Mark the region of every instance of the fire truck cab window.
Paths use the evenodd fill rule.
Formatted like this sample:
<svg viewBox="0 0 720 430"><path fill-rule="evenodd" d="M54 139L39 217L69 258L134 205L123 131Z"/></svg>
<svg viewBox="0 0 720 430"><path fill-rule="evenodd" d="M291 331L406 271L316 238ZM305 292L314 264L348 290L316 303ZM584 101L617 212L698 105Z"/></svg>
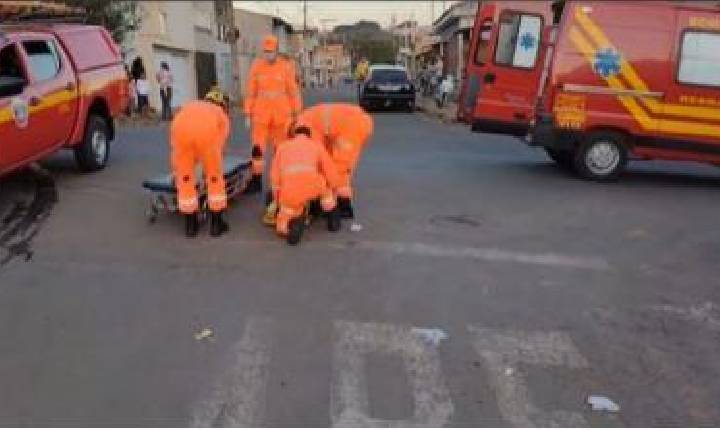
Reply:
<svg viewBox="0 0 720 430"><path fill-rule="evenodd" d="M14 44L3 47L0 51L0 78L12 78L23 79L25 78L22 73L19 56Z"/></svg>
<svg viewBox="0 0 720 430"><path fill-rule="evenodd" d="M23 47L28 56L30 70L34 77L39 81L50 79L56 76L60 69L60 62L58 54L53 43L45 40L39 40L37 41L27 41L23 42Z"/></svg>
<svg viewBox="0 0 720 430"><path fill-rule="evenodd" d="M534 68L539 50L539 45L542 26L542 19L538 16L509 12L504 12L501 17L495 57L496 64L520 68Z"/></svg>
<svg viewBox="0 0 720 430"><path fill-rule="evenodd" d="M720 87L720 34L715 33L688 31L683 34L678 73L678 81L682 83L709 86L716 86Z"/></svg>

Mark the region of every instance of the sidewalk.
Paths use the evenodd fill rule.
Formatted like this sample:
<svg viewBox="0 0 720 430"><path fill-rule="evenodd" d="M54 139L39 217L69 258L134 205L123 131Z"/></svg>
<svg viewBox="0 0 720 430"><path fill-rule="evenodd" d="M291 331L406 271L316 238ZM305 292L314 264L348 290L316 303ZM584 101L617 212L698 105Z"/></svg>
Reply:
<svg viewBox="0 0 720 430"><path fill-rule="evenodd" d="M453 102L448 102L441 108L438 107L436 102L433 97L427 96L422 96L418 95L416 102L416 106L418 110L431 117L436 118L445 123L452 123L457 122L457 103Z"/></svg>

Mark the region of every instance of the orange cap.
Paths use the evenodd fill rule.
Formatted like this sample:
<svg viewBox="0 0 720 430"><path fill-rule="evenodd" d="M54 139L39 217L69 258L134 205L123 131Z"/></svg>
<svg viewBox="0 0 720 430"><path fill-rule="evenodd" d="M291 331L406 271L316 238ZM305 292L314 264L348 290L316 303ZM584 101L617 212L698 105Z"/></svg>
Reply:
<svg viewBox="0 0 720 430"><path fill-rule="evenodd" d="M273 52L277 50L278 46L278 41L277 37L271 35L267 35L263 40L262 45L263 51L269 52Z"/></svg>

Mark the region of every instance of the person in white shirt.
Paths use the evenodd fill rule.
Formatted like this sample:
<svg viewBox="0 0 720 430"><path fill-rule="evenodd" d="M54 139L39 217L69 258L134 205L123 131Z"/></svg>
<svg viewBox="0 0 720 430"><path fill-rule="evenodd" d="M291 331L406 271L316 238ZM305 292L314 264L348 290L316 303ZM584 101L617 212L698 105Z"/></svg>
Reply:
<svg viewBox="0 0 720 430"><path fill-rule="evenodd" d="M162 114L161 116L162 120L170 120L172 115L171 101L172 97L173 76L167 63L163 61L161 62L160 71L157 72L156 77L158 83L160 87L160 95L162 103Z"/></svg>
<svg viewBox="0 0 720 430"><path fill-rule="evenodd" d="M141 115L145 116L147 112L149 103L148 97L149 95L149 83L144 72L139 75L141 76L135 81L135 88L137 95L137 101L138 111Z"/></svg>

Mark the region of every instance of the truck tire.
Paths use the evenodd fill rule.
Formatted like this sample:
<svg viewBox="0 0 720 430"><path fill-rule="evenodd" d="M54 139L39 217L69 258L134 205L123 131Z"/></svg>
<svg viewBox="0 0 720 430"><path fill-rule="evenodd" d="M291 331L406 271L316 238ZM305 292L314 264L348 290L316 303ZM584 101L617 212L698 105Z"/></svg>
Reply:
<svg viewBox="0 0 720 430"><path fill-rule="evenodd" d="M597 131L588 134L579 147L575 155L574 162L576 172L583 178L599 182L616 180L624 169L628 160L628 152L626 146L626 139L623 134L611 131Z"/></svg>
<svg viewBox="0 0 720 430"><path fill-rule="evenodd" d="M76 162L81 170L88 172L101 170L106 166L109 156L109 128L106 119L100 116L91 114L88 118L83 140L74 150Z"/></svg>
<svg viewBox="0 0 720 430"><path fill-rule="evenodd" d="M549 157L562 169L568 171L572 171L574 167L574 151L568 150L559 150L551 148L546 147L545 150Z"/></svg>

